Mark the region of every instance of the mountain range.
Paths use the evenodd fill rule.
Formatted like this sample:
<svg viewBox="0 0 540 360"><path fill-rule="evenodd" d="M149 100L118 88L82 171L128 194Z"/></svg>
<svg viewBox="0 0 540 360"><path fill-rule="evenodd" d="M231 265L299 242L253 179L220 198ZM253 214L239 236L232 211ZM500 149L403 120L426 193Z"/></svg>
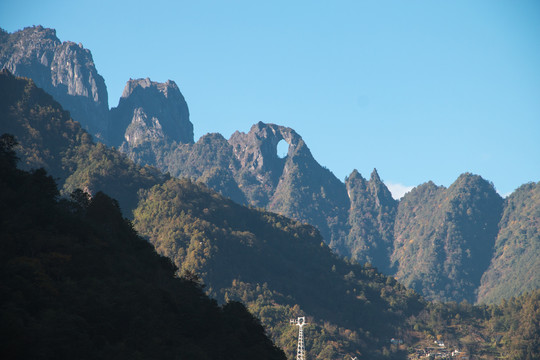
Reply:
<svg viewBox="0 0 540 360"><path fill-rule="evenodd" d="M374 359L401 359L430 338L444 338L448 345L487 359L506 353L517 359L534 359L538 351L538 291L497 306L471 307L468 303L430 304L392 278L381 274L371 266L345 260L331 251L316 228L261 209L243 206L209 189L204 183L174 178L151 167L138 165L117 150L94 141L51 96L35 86L32 80L18 78L4 70L0 75L0 131L12 133L20 143L16 146L7 136L2 137L3 150L8 149L8 164L2 163L2 255L0 274L3 278L0 301L1 332L12 357L39 354L77 357L116 356L173 358L181 353L190 358L208 358L253 356L253 350L261 358L280 358L279 354L261 335L261 331L237 301L241 301L261 323L272 340L292 359L296 346L296 327L288 323L291 318L306 315L310 324L306 329L306 347L310 358L328 359L352 356ZM156 250L173 261L187 290L175 292L171 275L175 266L155 257L134 230L150 242ZM51 334L34 347L25 346L35 333ZM519 218L534 218L534 206L519 209ZM10 147L17 151L21 168L30 169L30 174L14 169L14 155ZM222 304L221 310L202 296L202 285L208 294ZM58 193L51 178L40 167L47 169L55 178L63 198L58 203ZM406 345L392 344L391 336L405 341ZM121 220L119 207L132 221ZM370 191L367 187L357 186L358 191ZM101 190L120 201L115 202ZM201 299L200 303L185 292ZM212 334L213 342L204 334Z"/></svg>
<svg viewBox="0 0 540 360"><path fill-rule="evenodd" d="M464 173L447 189L429 182L418 186L399 200L395 200L375 169L368 180L355 170L342 182L314 159L306 143L293 129L273 124L256 123L247 133L236 132L228 140L219 134L207 134L195 142L187 104L178 87L173 81L157 83L147 79L129 80L117 107L108 110L106 84L96 70L90 51L73 42L60 42L53 30L37 26L12 33L0 32L0 66L19 76L27 76L48 92L87 130L106 145L114 146L140 165L134 178L120 173L117 187L109 193L120 200L126 215L130 218L139 201L133 195L134 188L150 189L156 181L163 183L168 179L149 165L173 176L199 181L237 203L265 209L317 227L325 243L339 255L376 268L422 294L428 299L447 301L496 302L540 287L540 272L538 223L540 203L538 195L540 183L524 184L505 200L500 197L490 182L477 175ZM67 190L83 186L90 192L101 190L100 175L87 170L90 159L81 156L70 164L57 165L58 174L66 173L63 185ZM41 166L49 161L52 165L51 153L43 153L41 157L25 159L29 167ZM100 152L108 152L120 162L127 161L101 144L92 147L98 161ZM287 142L289 148L286 157L278 157L276 147L281 140Z"/></svg>
<svg viewBox="0 0 540 360"><path fill-rule="evenodd" d="M420 311L424 305L418 295L372 268L348 263L330 251L315 228L273 213L240 205L211 190L203 184L164 175L151 168L137 165L117 150L92 141L90 135L71 119L68 112L30 80L16 77L5 71L0 74L0 97L1 131L12 133L19 143L15 148L20 159L19 167L31 171L40 165L39 174L44 174L43 167L53 175L63 196L77 201L85 209L93 199L104 198L104 191L119 201L106 200L116 210L98 211L94 227L101 223L105 234L113 230L108 217L118 218L119 210L133 214L128 226L147 239L159 253L166 256L179 267L178 276L202 286L203 281L207 293L222 304L241 301L256 315L276 343L290 355L295 351L295 329L288 321L296 316L309 315L309 343L310 355L326 358L349 355L363 355L372 358L386 358L381 354L389 336L402 332L407 316ZM147 262L132 256L130 266L145 268ZM114 263L115 252L102 257ZM32 208L26 197L20 199L20 203ZM53 229L51 237L65 232ZM84 261L79 272L86 273L86 265ZM398 349L394 349L394 356L400 357ZM0 310L5 305L1 299Z"/></svg>

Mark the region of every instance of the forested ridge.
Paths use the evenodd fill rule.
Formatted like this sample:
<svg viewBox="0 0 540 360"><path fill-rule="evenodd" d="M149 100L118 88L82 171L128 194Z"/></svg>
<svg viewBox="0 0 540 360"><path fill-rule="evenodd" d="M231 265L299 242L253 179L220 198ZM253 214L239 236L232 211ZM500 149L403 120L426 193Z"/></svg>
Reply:
<svg viewBox="0 0 540 360"><path fill-rule="evenodd" d="M523 185L505 199L504 211L499 226L499 230L494 247L494 255L487 270L483 275L478 296L479 301L493 303L529 291L533 291L540 288L540 278L538 274L540 267L540 221L540 182Z"/></svg>
<svg viewBox="0 0 540 360"><path fill-rule="evenodd" d="M503 200L495 191L492 185L477 175L467 173L460 176L449 188L439 187L430 182L415 188L400 201L395 222L395 232L396 236L392 260L397 269L396 277L407 286L422 292L426 297L443 301L458 299L474 303L476 299L475 290L479 287L481 278L488 267L493 254L493 247L503 206Z"/></svg>
<svg viewBox="0 0 540 360"><path fill-rule="evenodd" d="M296 328L289 325L288 320L302 314L308 315L313 325L309 330L309 355L313 358L320 356L327 358L349 355L368 355L372 358L380 358L390 336L404 332L405 319L423 309L423 303L415 293L407 290L392 278L382 275L372 268L346 262L331 252L315 228L266 211L241 206L199 184L186 180L172 179L141 193L141 201L134 213L134 226L141 235L148 237L159 253L169 256L184 272L199 274L206 285L209 293L221 302L233 299L243 301L269 330L278 345L282 346L291 356L295 348L291 341Z"/></svg>

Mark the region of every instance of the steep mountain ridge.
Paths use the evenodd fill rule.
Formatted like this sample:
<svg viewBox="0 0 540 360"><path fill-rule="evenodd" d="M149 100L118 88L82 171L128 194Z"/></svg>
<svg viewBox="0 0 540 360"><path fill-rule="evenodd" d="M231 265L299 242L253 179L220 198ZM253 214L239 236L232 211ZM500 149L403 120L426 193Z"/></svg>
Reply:
<svg viewBox="0 0 540 360"><path fill-rule="evenodd" d="M499 226L499 231L495 242L494 253L487 271L483 274L478 292L478 302L493 303L540 288L540 278L538 274L540 270L540 218L540 182L522 185L506 198L504 210Z"/></svg>
<svg viewBox="0 0 540 360"><path fill-rule="evenodd" d="M239 166L239 173L237 177L244 188L244 191L250 203L260 207L264 207L271 203L272 198L285 169L287 160L278 157L276 150L278 144L281 140L285 140L289 146L287 157L289 157L296 152L301 144L301 138L293 129L280 126L273 124L265 124L260 122L252 126L248 133L236 131L228 141L233 149L233 153L238 160Z"/></svg>
<svg viewBox="0 0 540 360"><path fill-rule="evenodd" d="M228 141L218 134L205 135L194 144L176 144L168 145L158 141L153 141L151 147L145 149L146 159L153 157L157 159L155 165L165 172L177 177L186 177L203 181L215 190L239 202L267 209L315 226L320 230L326 242L339 251L346 254L347 216L349 201L345 187L331 172L318 164L303 140L293 129L278 125L259 122L253 126L248 133L235 132ZM276 147L281 140L285 140L289 145L288 154L283 158L278 157ZM139 152L128 150L127 155L134 160L142 160Z"/></svg>
<svg viewBox="0 0 540 360"><path fill-rule="evenodd" d="M9 34L0 28L0 69L5 68L15 75L32 78L37 85L45 90L64 106L83 127L102 140L106 135L108 116L108 95L104 79L97 72L90 51L71 41L62 42L57 38L55 30L37 26L26 28L20 31Z"/></svg>
<svg viewBox="0 0 540 360"><path fill-rule="evenodd" d="M348 195L351 200L351 204L348 221L351 228L349 234L347 246L350 250L352 258L356 259L361 263L368 263L373 264L384 273L395 273L390 264L390 257L393 251L394 235L394 225L398 202L394 200L390 192L381 180L376 170L372 173L369 181L363 178L359 172L355 170L345 179Z"/></svg>
<svg viewBox="0 0 540 360"><path fill-rule="evenodd" d="M436 186L430 182L417 187L404 196L398 207L395 226L396 239L392 260L397 269L396 277L407 286L420 291L428 298L447 301L456 300L466 300L472 303L476 300L475 291L479 286L482 275L487 268L492 255L503 205L503 201L491 184L479 176L467 173L461 175L448 189Z"/></svg>
<svg viewBox="0 0 540 360"><path fill-rule="evenodd" d="M254 204L303 222L310 223L318 228L326 242L337 249L346 233L342 229L346 227L346 210L350 204L343 183L336 178L331 171L320 166L313 157L309 149L301 137L293 129L273 124L266 124L259 122L253 126L247 134L236 132L229 140L240 163L241 167L235 176L242 189L246 189L246 196L250 202ZM288 154L282 159L277 156L277 144L284 139L289 145Z"/></svg>

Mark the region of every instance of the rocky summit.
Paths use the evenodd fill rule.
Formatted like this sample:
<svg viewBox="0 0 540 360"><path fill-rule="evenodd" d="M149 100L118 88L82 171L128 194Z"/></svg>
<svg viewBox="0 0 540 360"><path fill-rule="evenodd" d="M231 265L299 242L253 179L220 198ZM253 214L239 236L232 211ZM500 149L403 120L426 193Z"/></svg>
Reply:
<svg viewBox="0 0 540 360"><path fill-rule="evenodd" d="M307 147L302 150L303 140L293 129L273 124L265 124L260 122L252 126L248 133L236 131L231 137L228 142L232 146L234 155L238 161L242 173L241 180L243 187L247 190L250 202L260 206L268 206L279 183L285 170L285 176L287 171L286 162L290 159L299 151L308 151ZM288 155L284 158L277 157L277 145L282 140L286 141L289 146ZM259 191L250 191L253 186L257 187Z"/></svg>
<svg viewBox="0 0 540 360"><path fill-rule="evenodd" d="M99 138L103 139L107 128L108 110L108 95L104 80L98 73L94 65L91 52L80 44L68 41L62 42L57 38L55 30L37 26L28 28L9 34L0 28L0 68L5 68L15 75L31 78L37 85L49 93L69 111L73 117L79 121L81 125Z"/></svg>
<svg viewBox="0 0 540 360"><path fill-rule="evenodd" d="M117 146L123 146L127 149L135 148L149 142L161 141L183 143L193 143L193 126L189 119L189 112L187 104L176 83L170 80L164 83L154 82L148 78L144 79L130 79L126 85L117 108L111 109L110 120L108 132L111 144Z"/></svg>

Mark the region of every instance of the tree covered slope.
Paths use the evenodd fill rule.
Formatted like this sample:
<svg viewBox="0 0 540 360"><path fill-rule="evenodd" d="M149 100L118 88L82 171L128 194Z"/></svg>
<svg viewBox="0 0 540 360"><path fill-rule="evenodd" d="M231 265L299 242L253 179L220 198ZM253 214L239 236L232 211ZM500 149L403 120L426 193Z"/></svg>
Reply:
<svg viewBox="0 0 540 360"><path fill-rule="evenodd" d="M475 291L480 284L480 280L491 259L503 203L502 199L495 191L492 185L477 175L463 174L448 188L438 187L430 182L415 188L403 198L398 207L395 226L395 245L392 260L397 269L396 277L407 286L422 292L429 299L448 301L453 300L475 302Z"/></svg>
<svg viewBox="0 0 540 360"><path fill-rule="evenodd" d="M138 359L251 359L255 357L266 359L285 359L284 355L265 335L264 330L257 320L250 315L242 304L231 302L221 307L205 295L198 284L175 276L176 267L166 258L159 256L147 242L136 234L130 222L123 218L116 201L100 192L90 199L80 191L73 194L73 201L58 198L59 194L53 179L42 170L27 172L17 170L13 138L3 135L0 141L0 328L0 345L2 357L8 359L94 359L101 358Z"/></svg>
<svg viewBox="0 0 540 360"><path fill-rule="evenodd" d="M499 230L495 244L494 255L487 271L483 274L478 294L478 302L494 303L540 288L540 182L538 183L531 183L523 185L506 198L504 210L499 226Z"/></svg>

